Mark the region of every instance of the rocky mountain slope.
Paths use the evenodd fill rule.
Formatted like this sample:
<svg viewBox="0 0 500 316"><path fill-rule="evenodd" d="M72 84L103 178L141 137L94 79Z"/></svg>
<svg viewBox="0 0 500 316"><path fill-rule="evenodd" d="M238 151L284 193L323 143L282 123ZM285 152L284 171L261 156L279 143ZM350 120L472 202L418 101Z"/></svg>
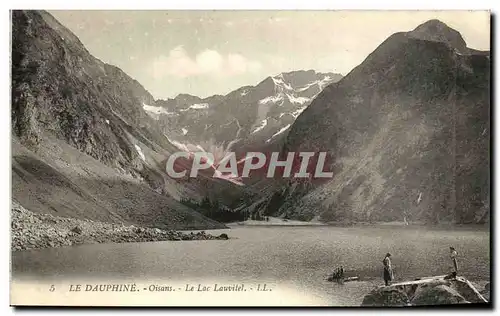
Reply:
<svg viewBox="0 0 500 316"><path fill-rule="evenodd" d="M154 103L154 99L141 85L118 68L102 62L89 54L78 38L45 11L12 11L12 198L31 211L78 218L134 224L164 228L215 228L224 226L203 216L177 201L184 195L203 197L206 185L198 183L179 183L167 177L164 171L166 157L177 149L165 136L155 120L151 118L143 108L143 104Z"/></svg>
<svg viewBox="0 0 500 316"><path fill-rule="evenodd" d="M468 49L461 35L440 21L432 20L419 26L413 31L396 33L389 37L359 65L341 80L326 87L291 126L285 140L284 151L328 151L334 158L334 178L326 184L306 188L283 183L277 191L252 206L261 212L303 219L318 217L325 221L409 221L471 223L489 221L490 149L490 53Z"/></svg>
<svg viewBox="0 0 500 316"><path fill-rule="evenodd" d="M173 99L163 100L157 100L154 105L144 103L144 109L166 129L175 142L192 144L207 148L215 146L234 151L244 151L250 148L261 147L273 141L288 129L298 116L322 90L325 86L342 78L341 74L329 73L319 73L312 70L283 73L267 78L255 86L248 86L242 87L224 96L216 95L204 99L194 96L182 94Z"/></svg>

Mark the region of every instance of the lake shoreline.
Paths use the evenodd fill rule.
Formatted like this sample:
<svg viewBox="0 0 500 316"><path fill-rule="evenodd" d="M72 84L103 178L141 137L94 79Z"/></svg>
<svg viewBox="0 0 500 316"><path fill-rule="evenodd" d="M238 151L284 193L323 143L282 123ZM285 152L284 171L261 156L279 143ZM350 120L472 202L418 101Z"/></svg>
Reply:
<svg viewBox="0 0 500 316"><path fill-rule="evenodd" d="M276 217L269 216L269 221L263 220L250 220L228 223L226 224L229 228L234 227L278 227L282 226L289 227L297 227L301 226L314 227L361 227L415 227L438 228L471 228L490 229L490 223L480 224L459 224L450 222L434 224L431 224L423 222L410 222L406 223L402 221L379 222L337 222L331 221L327 222L290 220Z"/></svg>
<svg viewBox="0 0 500 316"><path fill-rule="evenodd" d="M11 251L20 251L34 249L64 247L85 244L110 243L152 242L161 241L209 240L226 240L230 238L224 232L218 236L208 234L203 231L187 233L179 231L169 230L162 230L157 228L141 227L133 225L114 224L94 221L71 218L59 217L48 214L39 214L27 210L17 203L13 203L11 210Z"/></svg>
<svg viewBox="0 0 500 316"><path fill-rule="evenodd" d="M312 222L295 220L291 220L274 217L268 216L269 220L249 220L229 223L225 225L230 227L253 226L257 226L261 227L266 226L270 226L274 227L279 226L285 226L289 227L294 226L327 226L329 225L319 222Z"/></svg>

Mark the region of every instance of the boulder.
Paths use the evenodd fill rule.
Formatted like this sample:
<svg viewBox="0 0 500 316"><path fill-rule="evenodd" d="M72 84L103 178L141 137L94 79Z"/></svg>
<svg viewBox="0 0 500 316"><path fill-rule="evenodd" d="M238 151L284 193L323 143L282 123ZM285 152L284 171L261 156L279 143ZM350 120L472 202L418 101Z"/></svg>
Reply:
<svg viewBox="0 0 500 316"><path fill-rule="evenodd" d="M490 283L487 283L484 288L483 291L480 292L486 300L490 301Z"/></svg>
<svg viewBox="0 0 500 316"><path fill-rule="evenodd" d="M436 277L431 277L413 281L402 282L388 286L376 288L363 298L362 306L409 306L432 305L451 305L471 303L487 303L487 299L480 293L475 288L469 281L462 277L458 277L455 279L447 279L445 275Z"/></svg>
<svg viewBox="0 0 500 316"><path fill-rule="evenodd" d="M72 230L71 228L71 232L75 233L76 234L81 234L83 232L81 228L79 226L75 226Z"/></svg>
<svg viewBox="0 0 500 316"><path fill-rule="evenodd" d="M142 234L144 231L145 230L141 227L133 227L132 230L137 234Z"/></svg>
<svg viewBox="0 0 500 316"><path fill-rule="evenodd" d="M448 286L444 285L440 285L436 286L431 286L419 287L414 296L410 304L416 306L427 305L449 305L469 303L460 293L454 289Z"/></svg>
<svg viewBox="0 0 500 316"><path fill-rule="evenodd" d="M224 233L223 233L217 237L219 238L217 239L227 240L229 239L228 235Z"/></svg>
<svg viewBox="0 0 500 316"><path fill-rule="evenodd" d="M393 287L384 287L375 289L365 296L361 305L362 306L410 306L410 301L407 294L403 290L399 288Z"/></svg>
<svg viewBox="0 0 500 316"><path fill-rule="evenodd" d="M462 277L457 277L457 279L452 282L451 281L450 287L451 287L455 290L467 301L473 303L484 303L485 299L469 281Z"/></svg>

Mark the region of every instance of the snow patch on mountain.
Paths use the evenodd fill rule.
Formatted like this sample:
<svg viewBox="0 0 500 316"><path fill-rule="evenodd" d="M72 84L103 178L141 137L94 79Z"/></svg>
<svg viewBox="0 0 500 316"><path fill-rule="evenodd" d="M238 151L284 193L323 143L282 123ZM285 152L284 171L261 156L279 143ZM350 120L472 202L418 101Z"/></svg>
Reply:
<svg viewBox="0 0 500 316"><path fill-rule="evenodd" d="M279 131L274 134L267 140L266 141L267 144L269 142L274 138L288 129L291 125L292 124L289 124L287 125L279 130Z"/></svg>
<svg viewBox="0 0 500 316"><path fill-rule="evenodd" d="M207 109L209 108L209 104L207 103L203 103L199 104L194 104L189 107L191 109Z"/></svg>
<svg viewBox="0 0 500 316"><path fill-rule="evenodd" d="M306 97L296 97L293 95L286 94L288 98L291 103L302 104L306 103L311 101L311 99Z"/></svg>
<svg viewBox="0 0 500 316"><path fill-rule="evenodd" d="M160 115L161 114L171 115L175 115L177 113L171 112L170 112L166 109L162 107L158 106L151 106L144 103L143 104L143 108L145 111Z"/></svg>
<svg viewBox="0 0 500 316"><path fill-rule="evenodd" d="M259 103L260 104L277 103L283 100L283 95L280 94L276 95L270 96L260 100Z"/></svg>
<svg viewBox="0 0 500 316"><path fill-rule="evenodd" d="M144 153L142 151L141 147L136 144L135 145L136 150L143 161L146 161Z"/></svg>
<svg viewBox="0 0 500 316"><path fill-rule="evenodd" d="M308 107L306 106L299 108L296 110L290 113L290 115L291 115L295 118L296 118Z"/></svg>
<svg viewBox="0 0 500 316"><path fill-rule="evenodd" d="M195 151L196 147L195 145L189 144L185 144L177 141L170 138L165 134L164 135L170 143L179 149L179 150L187 152Z"/></svg>
<svg viewBox="0 0 500 316"><path fill-rule="evenodd" d="M304 86L298 89L297 88L297 92L302 92L307 90L313 86L316 85L318 86L320 90L323 90L324 87L331 83L334 79L330 76L326 75L323 79L319 80L314 80L316 81L311 82Z"/></svg>
<svg viewBox="0 0 500 316"><path fill-rule="evenodd" d="M333 81L333 77L332 79L331 77L327 75L328 76L326 76L321 80L317 82L318 86L319 86L320 90L324 90L322 89Z"/></svg>
<svg viewBox="0 0 500 316"><path fill-rule="evenodd" d="M261 121L259 126L255 129L253 130L251 134L253 134L261 130L266 126L268 121L267 122L267 118Z"/></svg>
<svg viewBox="0 0 500 316"><path fill-rule="evenodd" d="M283 74L279 74L278 76L272 77L271 78L273 81L276 87L280 87L283 91L283 88L287 90L293 90L293 87L289 84L284 81Z"/></svg>
<svg viewBox="0 0 500 316"><path fill-rule="evenodd" d="M319 81L315 81L310 83L309 83L306 85L302 87L297 89L296 91L298 92L302 92L307 90L312 86L317 84L318 82Z"/></svg>
<svg viewBox="0 0 500 316"><path fill-rule="evenodd" d="M189 107L185 109L181 109L182 112L187 111L191 109L198 110L203 109L207 109L209 108L209 104L207 103L199 103L197 104L193 104L189 106Z"/></svg>

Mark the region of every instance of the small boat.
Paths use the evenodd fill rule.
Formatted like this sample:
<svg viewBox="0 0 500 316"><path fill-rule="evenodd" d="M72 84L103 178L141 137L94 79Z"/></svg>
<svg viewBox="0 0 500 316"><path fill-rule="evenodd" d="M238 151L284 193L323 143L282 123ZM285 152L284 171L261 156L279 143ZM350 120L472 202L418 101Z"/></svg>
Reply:
<svg viewBox="0 0 500 316"><path fill-rule="evenodd" d="M359 280L359 277L355 276L351 276L353 277L347 277L343 279L343 282L355 281Z"/></svg>
<svg viewBox="0 0 500 316"><path fill-rule="evenodd" d="M343 266L339 266L341 267L335 269L332 273L327 276L327 281L334 282L338 282L336 283L342 284L346 282L356 281L360 280L358 276L352 275L354 271L349 271L349 272L344 269Z"/></svg>
<svg viewBox="0 0 500 316"><path fill-rule="evenodd" d="M335 277L334 275L330 275L327 277L327 281L341 283L341 284L345 282L358 281L359 279L359 277L358 276L340 277Z"/></svg>

